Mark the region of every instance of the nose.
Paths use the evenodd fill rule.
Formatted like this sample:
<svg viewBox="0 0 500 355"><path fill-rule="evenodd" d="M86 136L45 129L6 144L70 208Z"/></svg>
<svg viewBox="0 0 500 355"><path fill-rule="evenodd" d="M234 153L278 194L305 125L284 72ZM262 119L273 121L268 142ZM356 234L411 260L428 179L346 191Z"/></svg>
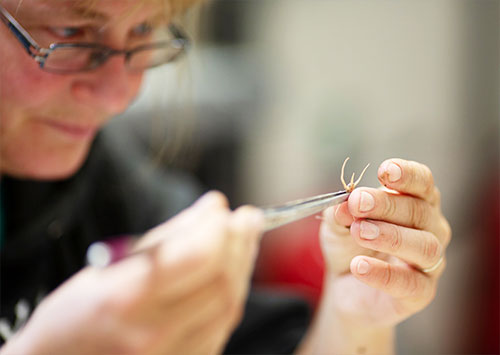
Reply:
<svg viewBox="0 0 500 355"><path fill-rule="evenodd" d="M142 78L142 73L130 73L125 66L125 58L122 56L113 56L100 67L90 72L79 74L76 80L73 81L71 91L76 100L83 104L87 105L111 115L117 114L125 110L138 91Z"/></svg>

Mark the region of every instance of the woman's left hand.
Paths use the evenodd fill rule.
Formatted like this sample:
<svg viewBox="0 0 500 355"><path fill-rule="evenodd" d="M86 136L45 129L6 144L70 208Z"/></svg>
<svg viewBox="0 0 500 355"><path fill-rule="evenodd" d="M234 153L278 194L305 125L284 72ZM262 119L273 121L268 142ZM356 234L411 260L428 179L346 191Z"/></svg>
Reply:
<svg viewBox="0 0 500 355"><path fill-rule="evenodd" d="M335 312L342 318L364 326L393 326L427 306L435 296L438 280L445 267L445 250L451 239L450 225L441 213L439 190L434 186L432 172L425 166L415 162L398 159L390 159L380 164L377 177L386 188L358 188L352 192L347 202L326 210L320 234L323 253L327 262L327 275L325 291L330 290Z"/></svg>

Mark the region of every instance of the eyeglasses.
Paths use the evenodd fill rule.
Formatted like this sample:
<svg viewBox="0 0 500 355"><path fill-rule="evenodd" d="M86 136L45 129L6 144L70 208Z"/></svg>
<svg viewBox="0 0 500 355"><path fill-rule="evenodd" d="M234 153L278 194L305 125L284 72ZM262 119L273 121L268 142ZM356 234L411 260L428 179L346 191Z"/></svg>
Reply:
<svg viewBox="0 0 500 355"><path fill-rule="evenodd" d="M125 55L125 65L129 71L138 72L174 61L188 48L189 41L179 28L173 25L166 26L157 31L162 32L161 40L144 44L125 50L118 50L96 43L52 43L46 49L39 45L32 37L14 18L6 9L0 6L0 18L21 43L28 53L39 65L41 69L52 73L65 74L75 73L93 70L104 64L109 58L119 55Z"/></svg>

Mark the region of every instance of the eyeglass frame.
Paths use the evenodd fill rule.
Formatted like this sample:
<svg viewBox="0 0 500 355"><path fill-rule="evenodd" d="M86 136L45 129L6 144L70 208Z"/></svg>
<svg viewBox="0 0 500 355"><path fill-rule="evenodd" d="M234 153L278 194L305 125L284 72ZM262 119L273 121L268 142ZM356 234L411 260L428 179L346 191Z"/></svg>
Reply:
<svg viewBox="0 0 500 355"><path fill-rule="evenodd" d="M110 57L124 54L126 63L134 53L148 49L153 49L159 46L172 45L172 41L177 47L180 52L170 60L153 66L144 68L144 70L165 64L174 60L189 47L190 41L184 32L179 28L173 24L168 24L168 29L175 38L171 41L154 42L149 44L140 45L128 50L119 50L103 45L96 43L74 43L68 42L52 43L46 48L39 45L32 37L6 9L0 4L0 18L23 46L27 52L39 65L42 70L60 74L68 74L89 71L93 70L103 65ZM103 55L103 59L94 66L88 68L65 72L54 70L44 68L45 63L50 54L58 48L92 48L99 49Z"/></svg>

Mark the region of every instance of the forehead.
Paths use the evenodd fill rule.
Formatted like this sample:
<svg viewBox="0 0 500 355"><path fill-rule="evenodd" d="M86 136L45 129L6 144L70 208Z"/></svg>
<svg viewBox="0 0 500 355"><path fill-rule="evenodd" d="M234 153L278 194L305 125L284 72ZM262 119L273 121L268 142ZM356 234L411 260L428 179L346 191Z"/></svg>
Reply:
<svg viewBox="0 0 500 355"><path fill-rule="evenodd" d="M39 17L45 17L64 16L65 19L90 19L102 22L112 22L130 17L138 14L143 16L152 17L167 17L169 12L168 0L5 0L1 3L16 15L35 14Z"/></svg>

